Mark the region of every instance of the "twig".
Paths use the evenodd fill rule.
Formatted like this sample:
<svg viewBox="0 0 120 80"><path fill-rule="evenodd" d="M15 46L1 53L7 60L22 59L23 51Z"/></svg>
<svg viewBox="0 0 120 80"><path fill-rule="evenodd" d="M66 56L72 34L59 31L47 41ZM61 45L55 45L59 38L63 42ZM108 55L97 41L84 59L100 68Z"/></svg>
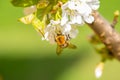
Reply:
<svg viewBox="0 0 120 80"><path fill-rule="evenodd" d="M117 32L115 30L107 20L102 17L99 13L100 12L95 11L94 13L93 11L93 15L95 19L95 20L92 24L88 24L94 32L98 35L101 40L105 45L108 49L109 50L111 51L116 59L120 60L120 34ZM113 25L114 26L116 23Z"/></svg>
<svg viewBox="0 0 120 80"><path fill-rule="evenodd" d="M114 12L114 18L112 24L110 25L114 28L118 21L119 13L118 9L117 11Z"/></svg>

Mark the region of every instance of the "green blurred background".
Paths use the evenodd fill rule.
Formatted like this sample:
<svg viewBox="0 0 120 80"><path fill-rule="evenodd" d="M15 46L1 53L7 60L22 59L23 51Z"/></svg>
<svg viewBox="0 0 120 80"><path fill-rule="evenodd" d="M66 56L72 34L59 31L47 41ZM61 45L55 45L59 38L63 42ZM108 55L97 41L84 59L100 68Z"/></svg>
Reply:
<svg viewBox="0 0 120 80"><path fill-rule="evenodd" d="M74 50L65 49L62 55L61 56L57 56L55 51L56 49L56 45L51 45L46 41L42 41L41 38L31 25L25 25L17 21L17 19L23 16L23 9L21 8L17 8L11 5L10 0L0 0L0 80L97 80L94 74L94 70L96 65L100 60L100 56L96 53L91 45L88 41L88 36L93 33L91 29L87 26L81 27L79 29L79 34L76 39L73 39L72 42L77 45L78 49ZM99 80L120 80L120 62L116 60L112 60L114 61L108 61L106 62L104 70L103 75ZM120 10L120 0L101 0L101 6L99 10L101 14L111 22L113 18L113 12L116 10ZM116 30L120 32L120 24L119 22L116 26Z"/></svg>

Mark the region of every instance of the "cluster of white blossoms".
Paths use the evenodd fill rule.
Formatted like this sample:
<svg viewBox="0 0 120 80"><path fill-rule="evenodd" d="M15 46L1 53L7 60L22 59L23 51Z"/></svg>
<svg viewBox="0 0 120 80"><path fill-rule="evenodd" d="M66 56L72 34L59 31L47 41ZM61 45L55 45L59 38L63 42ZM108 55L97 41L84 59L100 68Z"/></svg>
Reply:
<svg viewBox="0 0 120 80"><path fill-rule="evenodd" d="M92 12L93 10L97 10L99 7L99 2L100 4L99 0L70 0L62 6L62 18L61 22L62 26L64 24L66 24L66 22L70 22L72 24L80 24L78 25L84 24L84 22L88 23L92 23L94 21L94 17L92 16Z"/></svg>
<svg viewBox="0 0 120 80"><path fill-rule="evenodd" d="M98 9L99 7L99 2L100 4L99 0L68 0L66 3L61 6L62 12L62 16L61 20L56 20L58 21L51 20L49 24L47 26L45 30L45 32L44 39L50 41L50 43L54 43L55 41L55 37L59 34L63 35L67 37L69 36L69 38L75 38L78 32L78 31L75 26L77 25L81 25L85 23L87 23L92 24L90 23L94 22L94 16L93 18L92 13L93 11Z"/></svg>

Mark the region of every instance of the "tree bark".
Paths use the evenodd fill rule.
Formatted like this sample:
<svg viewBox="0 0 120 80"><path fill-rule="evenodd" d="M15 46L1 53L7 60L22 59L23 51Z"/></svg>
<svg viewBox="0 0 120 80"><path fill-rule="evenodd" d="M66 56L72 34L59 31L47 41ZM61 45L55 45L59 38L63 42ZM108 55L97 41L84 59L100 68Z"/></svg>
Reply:
<svg viewBox="0 0 120 80"><path fill-rule="evenodd" d="M114 57L120 61L120 34L117 32L115 30L110 23L99 14L99 12L95 11L94 13L93 11L93 15L95 19L95 20L92 24L88 24L94 32L98 35L101 40L106 46L108 49L109 50L113 53Z"/></svg>

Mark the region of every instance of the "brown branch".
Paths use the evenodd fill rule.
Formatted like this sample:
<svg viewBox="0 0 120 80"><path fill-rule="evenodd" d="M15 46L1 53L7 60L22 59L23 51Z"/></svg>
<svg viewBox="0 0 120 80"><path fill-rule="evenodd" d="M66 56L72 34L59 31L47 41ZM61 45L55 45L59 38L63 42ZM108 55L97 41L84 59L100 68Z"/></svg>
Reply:
<svg viewBox="0 0 120 80"><path fill-rule="evenodd" d="M100 15L99 12L95 11L94 13L93 11L93 15L95 19L95 20L92 24L88 24L94 32L98 35L101 40L106 46L108 49L109 50L111 51L116 59L120 60L120 34L114 30L114 29L109 22Z"/></svg>

